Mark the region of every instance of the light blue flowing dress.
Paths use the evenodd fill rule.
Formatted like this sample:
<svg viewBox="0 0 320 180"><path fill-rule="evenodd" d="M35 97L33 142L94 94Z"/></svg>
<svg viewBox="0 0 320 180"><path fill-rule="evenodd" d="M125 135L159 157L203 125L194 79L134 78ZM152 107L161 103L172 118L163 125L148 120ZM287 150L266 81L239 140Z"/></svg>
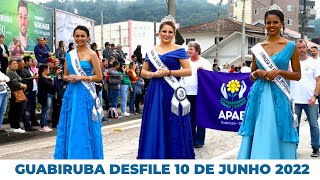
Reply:
<svg viewBox="0 0 320 180"><path fill-rule="evenodd" d="M59 121L55 148L54 159L104 159L103 148L101 128L101 124L99 120L92 120L92 110L94 103L93 99L90 93L84 86L80 81L75 83L69 83L67 88L64 94L60 117ZM90 62L84 60L80 60L80 65L87 75L91 75L93 68ZM65 56L68 64L68 70L70 74L75 74L73 67L70 60L70 55L69 53Z"/></svg>
<svg viewBox="0 0 320 180"><path fill-rule="evenodd" d="M290 103L288 99L282 91L277 86L274 82L266 81L262 78L258 78L253 85L248 96L248 100L243 120L240 128L238 134L243 136L241 145L238 156L238 159L297 159L297 149L296 147L299 141L297 132L293 125L292 112L290 108ZM291 41L284 47L284 49L271 57L279 69L288 70L288 66L294 50L295 43ZM257 59L257 65L259 69L264 69Z"/></svg>

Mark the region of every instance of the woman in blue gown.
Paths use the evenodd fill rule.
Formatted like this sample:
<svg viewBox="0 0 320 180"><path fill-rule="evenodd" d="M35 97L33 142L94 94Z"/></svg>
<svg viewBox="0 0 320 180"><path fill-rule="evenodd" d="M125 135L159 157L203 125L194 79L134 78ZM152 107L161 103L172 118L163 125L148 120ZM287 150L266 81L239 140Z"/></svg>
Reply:
<svg viewBox="0 0 320 180"><path fill-rule="evenodd" d="M288 80L299 80L301 76L297 49L294 42L286 40L282 36L281 28L284 28L284 17L279 8L267 11L265 15L265 25L268 35L267 39L260 44L270 56L279 69L266 72L254 55L250 77L254 82L249 94L246 108L242 123L238 133L239 135L243 136L240 150L238 155L238 159L297 159L297 150L296 146L299 141L297 132L293 124L293 120L290 102L286 96L272 80L279 75ZM292 72L287 70L291 59Z"/></svg>
<svg viewBox="0 0 320 180"><path fill-rule="evenodd" d="M179 46L174 44L175 30L176 30L174 21L169 20L164 20L160 25L159 32L160 44L154 47L163 63L169 68L167 69L160 68L158 69L154 68L147 55L143 64L142 72L142 76L151 80L146 92L144 107L143 111L138 153L138 159L194 159L195 157L193 146L193 141L190 120L189 113L183 116L181 114L181 108L178 116L171 112L171 101L174 91L170 85L164 80L163 76L174 76L178 78L184 76L191 76L191 69L185 49Z"/></svg>
<svg viewBox="0 0 320 180"><path fill-rule="evenodd" d="M77 49L73 50L77 54L80 61L80 66L85 72L87 76L77 75L71 61L75 59L70 57L72 51L67 54L64 69L64 79L69 82L66 90L64 94L60 117L58 127L54 157L56 159L103 159L103 149L101 127L99 113L97 115L93 115L94 100L89 91L82 83L81 81L86 81L91 83L91 81L97 82L102 80L102 75L97 57L94 51L90 50L86 45L89 38L89 30L84 26L77 26L73 33L74 38L77 45Z"/></svg>

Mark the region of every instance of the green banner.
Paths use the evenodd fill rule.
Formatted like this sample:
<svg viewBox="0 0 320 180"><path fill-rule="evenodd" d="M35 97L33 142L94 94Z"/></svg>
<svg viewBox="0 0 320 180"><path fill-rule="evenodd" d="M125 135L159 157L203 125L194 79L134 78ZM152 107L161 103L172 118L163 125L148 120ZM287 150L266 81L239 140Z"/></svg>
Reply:
<svg viewBox="0 0 320 180"><path fill-rule="evenodd" d="M43 6L21 0L11 0L9 1L0 1L0 34L5 34L5 43L9 46L13 44L13 38L18 37L20 41L25 48L25 51L33 51L34 47L37 43L37 37L44 37L48 39L47 45L50 49L51 52L54 52L53 47L53 17L54 13L53 9L47 8Z"/></svg>

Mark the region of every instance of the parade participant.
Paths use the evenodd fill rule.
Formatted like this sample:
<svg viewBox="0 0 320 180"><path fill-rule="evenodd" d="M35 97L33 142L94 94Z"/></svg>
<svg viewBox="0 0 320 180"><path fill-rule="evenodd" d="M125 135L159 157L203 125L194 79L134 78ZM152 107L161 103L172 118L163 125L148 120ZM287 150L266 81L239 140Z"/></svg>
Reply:
<svg viewBox="0 0 320 180"><path fill-rule="evenodd" d="M97 95L95 89L94 82L100 82L102 79L102 75L97 54L86 46L90 36L88 28L80 25L74 29L73 35L77 48L67 53L64 68L64 80L69 82L66 90L64 93L57 133L56 143L54 157L56 159L104 159L103 150L100 117L100 113L102 113L101 101Z"/></svg>
<svg viewBox="0 0 320 180"><path fill-rule="evenodd" d="M143 111L138 153L138 159L194 159L195 157L192 139L192 135L189 112L190 110L190 104L186 98L186 92L180 85L178 79L181 77L191 75L191 69L187 54L184 48L182 48L174 43L176 28L174 20L171 16L166 16L160 25L159 32L160 44L155 47L155 49L148 51L142 70L142 77L151 79L149 86L147 89Z"/></svg>
<svg viewBox="0 0 320 180"><path fill-rule="evenodd" d="M195 116L196 118L196 102L198 91L198 78L197 73L198 69L204 69L209 71L213 71L212 69L209 61L205 59L200 56L201 50L201 48L199 44L195 42L192 41L188 43L188 50L189 60L191 67L192 71L192 75L183 78L185 84L185 88L187 92L187 97L191 104L191 112L190 110L191 123L193 139L194 148L200 148L204 145L205 139L205 128L197 126Z"/></svg>
<svg viewBox="0 0 320 180"><path fill-rule="evenodd" d="M299 58L301 67L301 81L290 81L290 89L295 105L295 110L297 114L298 118L298 122L300 126L302 110L304 110L308 120L310 129L311 139L311 144L313 151L311 157L319 157L319 150L320 144L319 139L318 110L318 105L317 98L320 93L320 71L319 62L308 56L307 53L308 49L306 41L301 39L296 42L299 54ZM298 127L298 134L299 132L299 125Z"/></svg>
<svg viewBox="0 0 320 180"><path fill-rule="evenodd" d="M288 40L282 37L282 33L284 29L284 16L279 6L273 4L265 14L265 28L267 31L267 39L253 47L253 59L250 78L254 82L248 96L248 100L243 118L238 134L242 136L242 141L237 159L297 159L297 144L299 140L297 132L294 126L294 119L290 104L287 80L298 80L301 78L300 69L300 65L298 57L298 51L294 42ZM265 62L274 63L273 70L268 69ZM277 86L280 79L286 86ZM292 71L288 71L288 66L291 60ZM286 88L283 91L280 87Z"/></svg>

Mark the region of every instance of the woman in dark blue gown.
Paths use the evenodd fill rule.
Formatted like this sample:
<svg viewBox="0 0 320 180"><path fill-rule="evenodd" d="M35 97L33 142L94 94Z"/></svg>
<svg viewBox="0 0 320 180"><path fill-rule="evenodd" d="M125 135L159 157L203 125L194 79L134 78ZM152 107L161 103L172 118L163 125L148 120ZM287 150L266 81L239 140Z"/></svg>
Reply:
<svg viewBox="0 0 320 180"><path fill-rule="evenodd" d="M161 23L159 30L160 44L155 47L155 49L163 63L169 68L167 69L161 68L157 69L154 67L147 56L143 65L142 72L143 77L151 80L147 89L143 112L141 129L139 142L138 159L194 159L195 157L193 146L193 141L189 113L183 116L182 115L180 106L179 116L171 112L171 102L174 92L173 88L169 85L163 77L168 76L174 76L179 80L180 77L191 75L191 69L185 49L179 46L174 44L175 30L176 30L174 21L166 20Z"/></svg>
<svg viewBox="0 0 320 180"><path fill-rule="evenodd" d="M100 118L98 112L97 116L93 115L94 100L88 89L83 85L81 81L92 82L90 81L98 82L102 80L102 75L98 59L94 51L90 50L86 45L89 38L89 32L87 28L83 26L77 26L73 33L77 48L67 53L64 69L64 79L69 82L66 90L64 94L59 121L56 142L54 157L56 159L103 159L103 147L101 129ZM75 57L71 57L71 53L78 55L80 66L86 74L86 76L81 76L77 75L72 63Z"/></svg>

